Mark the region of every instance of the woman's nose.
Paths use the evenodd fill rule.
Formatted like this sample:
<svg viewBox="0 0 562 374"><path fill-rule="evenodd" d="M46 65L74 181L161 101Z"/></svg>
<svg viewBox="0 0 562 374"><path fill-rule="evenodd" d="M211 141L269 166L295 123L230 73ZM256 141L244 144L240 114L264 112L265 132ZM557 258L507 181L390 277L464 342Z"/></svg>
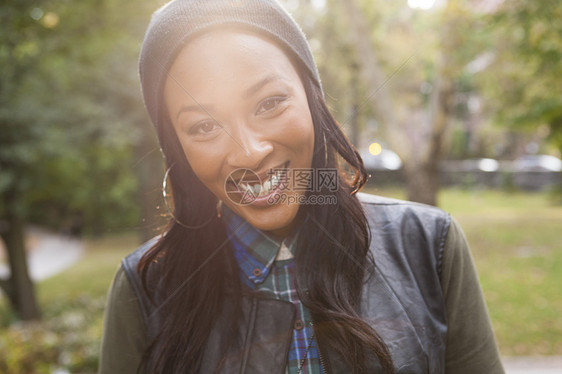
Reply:
<svg viewBox="0 0 562 374"><path fill-rule="evenodd" d="M273 150L273 145L269 140L250 130L242 130L237 132L233 138L234 143L228 156L228 162L230 166L237 168L247 168L253 170L258 170L263 161Z"/></svg>

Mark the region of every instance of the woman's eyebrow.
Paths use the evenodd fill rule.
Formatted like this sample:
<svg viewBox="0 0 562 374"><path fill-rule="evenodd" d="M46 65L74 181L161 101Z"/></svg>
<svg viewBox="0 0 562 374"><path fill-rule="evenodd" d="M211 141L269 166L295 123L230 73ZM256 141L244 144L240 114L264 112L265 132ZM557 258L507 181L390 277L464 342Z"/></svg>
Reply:
<svg viewBox="0 0 562 374"><path fill-rule="evenodd" d="M258 81L243 92L243 97L247 99L256 93L261 89L268 84L273 81L280 80L286 81L287 79L279 75L275 74L271 74ZM193 104L189 105L183 105L179 110L176 117L178 119L180 115L186 112L202 112L208 114L213 111L213 106L209 104Z"/></svg>
<svg viewBox="0 0 562 374"><path fill-rule="evenodd" d="M213 109L212 105L191 104L193 105L183 105L179 110L177 114L176 119L179 119L180 115L186 112L201 112L209 114Z"/></svg>
<svg viewBox="0 0 562 374"><path fill-rule="evenodd" d="M269 83L276 80L286 80L286 78L276 74L272 74L267 76L251 86L243 92L243 97L247 99L256 93L262 88Z"/></svg>

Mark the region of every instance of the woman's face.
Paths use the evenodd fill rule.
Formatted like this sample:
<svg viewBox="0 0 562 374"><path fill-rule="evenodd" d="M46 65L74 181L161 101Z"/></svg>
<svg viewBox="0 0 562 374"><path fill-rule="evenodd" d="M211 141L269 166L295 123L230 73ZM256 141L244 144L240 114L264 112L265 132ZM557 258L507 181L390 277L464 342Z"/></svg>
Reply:
<svg viewBox="0 0 562 374"><path fill-rule="evenodd" d="M314 128L304 88L297 72L288 57L274 44L253 34L229 31L214 31L198 37L186 45L171 66L164 90L164 97L169 116L187 159L198 178L214 195L256 228L284 237L294 224L299 207L299 199L303 199L306 189L293 183L294 169L311 169L314 145Z"/></svg>

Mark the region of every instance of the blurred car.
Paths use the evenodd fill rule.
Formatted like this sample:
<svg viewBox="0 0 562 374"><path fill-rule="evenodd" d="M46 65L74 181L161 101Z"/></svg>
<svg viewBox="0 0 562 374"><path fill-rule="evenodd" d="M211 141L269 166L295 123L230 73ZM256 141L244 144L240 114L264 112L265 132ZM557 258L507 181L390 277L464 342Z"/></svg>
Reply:
<svg viewBox="0 0 562 374"><path fill-rule="evenodd" d="M473 172L477 171L492 172L498 171L500 166L498 161L494 159L488 158L479 158L475 159L455 160L445 160L441 162L441 170L449 172Z"/></svg>
<svg viewBox="0 0 562 374"><path fill-rule="evenodd" d="M558 172L562 171L562 160L556 157L548 155L525 155L514 160L513 165L513 170L518 172L531 171L543 171Z"/></svg>
<svg viewBox="0 0 562 374"><path fill-rule="evenodd" d="M394 152L390 150L382 149L378 155L373 155L368 149L364 149L359 152L363 160L366 170L399 170L402 166L402 162L399 156Z"/></svg>

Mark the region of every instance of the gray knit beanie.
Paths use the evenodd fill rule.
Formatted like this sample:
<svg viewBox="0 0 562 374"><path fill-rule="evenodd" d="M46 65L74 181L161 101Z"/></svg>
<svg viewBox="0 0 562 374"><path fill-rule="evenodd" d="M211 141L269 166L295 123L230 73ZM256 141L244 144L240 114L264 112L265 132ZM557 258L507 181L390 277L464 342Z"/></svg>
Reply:
<svg viewBox="0 0 562 374"><path fill-rule="evenodd" d="M313 81L321 88L318 71L307 41L302 31L289 14L274 0L172 0L154 13L144 38L139 60L139 70L145 105L154 125L158 127L163 119L160 112L162 110L160 101L167 74L175 58L190 36L203 32L211 28L231 25L243 27L271 39L303 63Z"/></svg>

